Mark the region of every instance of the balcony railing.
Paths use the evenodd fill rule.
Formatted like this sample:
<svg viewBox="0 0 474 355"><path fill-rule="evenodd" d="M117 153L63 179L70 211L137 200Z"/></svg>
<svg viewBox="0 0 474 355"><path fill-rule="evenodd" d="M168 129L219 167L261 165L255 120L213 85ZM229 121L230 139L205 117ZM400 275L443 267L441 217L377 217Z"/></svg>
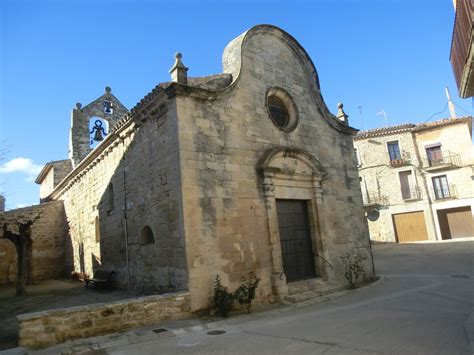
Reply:
<svg viewBox="0 0 474 355"><path fill-rule="evenodd" d="M397 167L407 165L411 164L409 163L411 162L409 153L407 152L402 151L401 153L400 151L400 157L394 158L390 158L389 164L393 167Z"/></svg>
<svg viewBox="0 0 474 355"><path fill-rule="evenodd" d="M447 169L461 166L461 159L460 155L456 153L452 153L448 151L443 151L438 153L433 157L423 159L423 165L426 170L430 171Z"/></svg>
<svg viewBox="0 0 474 355"><path fill-rule="evenodd" d="M363 196L363 202L365 206L374 205L389 205L389 200L388 196L373 194L369 194L369 193Z"/></svg>
<svg viewBox="0 0 474 355"><path fill-rule="evenodd" d="M454 184L450 184L445 186L432 188L432 191L434 199L437 200L452 199L457 197L457 190L455 185Z"/></svg>
<svg viewBox="0 0 474 355"><path fill-rule="evenodd" d="M401 189L402 199L407 201L408 200L418 200L422 198L422 196L421 189L417 186L415 187L403 188Z"/></svg>
<svg viewBox="0 0 474 355"><path fill-rule="evenodd" d="M472 83L474 80L473 76L474 74L470 67L473 64L469 62L470 53L469 52L473 50L471 47L473 32L473 17L472 15L474 8L472 0L457 0L455 22L453 31L450 55L450 60L456 81L459 90L459 94L463 99L474 95L474 86Z"/></svg>

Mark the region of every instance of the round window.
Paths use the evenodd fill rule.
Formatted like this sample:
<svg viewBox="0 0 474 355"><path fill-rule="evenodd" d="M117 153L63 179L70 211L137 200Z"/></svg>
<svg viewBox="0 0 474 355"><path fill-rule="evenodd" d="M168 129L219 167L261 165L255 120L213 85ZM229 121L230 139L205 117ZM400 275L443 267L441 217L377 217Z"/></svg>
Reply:
<svg viewBox="0 0 474 355"><path fill-rule="evenodd" d="M297 110L295 105L291 97L287 92L280 88L272 88L268 90L266 97L266 105L268 113L273 123L280 129L284 131L291 131L296 127L297 123Z"/></svg>

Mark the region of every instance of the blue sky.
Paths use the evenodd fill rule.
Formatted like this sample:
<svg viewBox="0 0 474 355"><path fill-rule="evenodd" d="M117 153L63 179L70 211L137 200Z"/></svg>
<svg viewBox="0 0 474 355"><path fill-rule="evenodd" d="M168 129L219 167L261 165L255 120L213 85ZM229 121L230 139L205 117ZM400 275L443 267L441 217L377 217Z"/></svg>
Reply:
<svg viewBox="0 0 474 355"><path fill-rule="evenodd" d="M131 108L159 82L168 81L174 53L180 50L191 77L220 73L222 52L228 42L250 27L263 23L276 25L293 35L309 53L318 71L323 96L329 108L335 113L337 103L342 100L352 126L366 129L384 126L384 118L376 113L386 111L388 124L433 120L448 117L448 111L435 115L446 107L444 88L449 85L459 115L472 114L472 100L459 100L449 60L454 11L451 0L426 0L238 1L100 1L43 1L0 1L0 148L4 158L0 165L0 191L4 191L9 209L38 202L39 190L33 181L41 166L48 161L67 158L70 112L77 101L86 104L104 93L104 87L108 85L124 105Z"/></svg>

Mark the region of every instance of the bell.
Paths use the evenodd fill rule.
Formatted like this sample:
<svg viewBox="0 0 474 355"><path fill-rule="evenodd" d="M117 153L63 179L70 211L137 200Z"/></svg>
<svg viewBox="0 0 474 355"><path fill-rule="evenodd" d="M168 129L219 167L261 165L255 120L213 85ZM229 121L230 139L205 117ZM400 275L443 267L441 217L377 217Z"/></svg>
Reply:
<svg viewBox="0 0 474 355"><path fill-rule="evenodd" d="M95 133L93 140L98 142L103 140L104 139L102 133L103 132L99 129L97 129L96 128Z"/></svg>

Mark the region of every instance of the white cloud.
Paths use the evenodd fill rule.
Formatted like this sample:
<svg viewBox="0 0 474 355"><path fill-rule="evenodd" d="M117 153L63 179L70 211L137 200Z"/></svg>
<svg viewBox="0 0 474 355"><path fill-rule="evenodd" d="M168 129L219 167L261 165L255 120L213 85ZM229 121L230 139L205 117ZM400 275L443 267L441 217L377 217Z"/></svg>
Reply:
<svg viewBox="0 0 474 355"><path fill-rule="evenodd" d="M42 166L34 163L31 159L20 157L12 159L4 164L0 165L0 173L10 173L21 172L25 173L29 175L36 175L42 170Z"/></svg>
<svg viewBox="0 0 474 355"><path fill-rule="evenodd" d="M26 205L21 203L19 203L18 205L17 203L17 208L21 208L26 207Z"/></svg>

